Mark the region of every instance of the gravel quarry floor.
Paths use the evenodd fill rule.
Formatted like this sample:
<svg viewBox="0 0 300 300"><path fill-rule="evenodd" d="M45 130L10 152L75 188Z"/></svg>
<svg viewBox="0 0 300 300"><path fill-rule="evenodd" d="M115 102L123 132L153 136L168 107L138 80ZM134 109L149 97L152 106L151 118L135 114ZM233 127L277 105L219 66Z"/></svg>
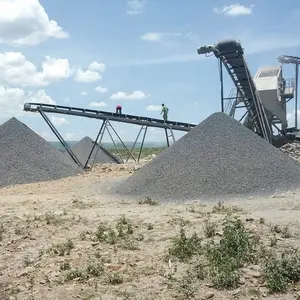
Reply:
<svg viewBox="0 0 300 300"><path fill-rule="evenodd" d="M79 299L130 299L134 300L175 299L288 299L299 299L300 286L296 284L284 294L269 294L260 265L252 263L242 268L240 282L234 289L222 291L215 288L208 276L191 283L187 276L189 269L195 265L193 260L182 261L168 254L173 242L172 238L177 237L182 227L189 238L194 232L206 242L211 238L205 237L208 219L216 224L216 238L222 237L222 222L228 211L239 216L246 228L259 236L268 249L280 253L285 249L292 249L299 246L300 236L299 210L300 190L290 191L283 194L261 198L255 197L246 198L242 201L229 201L223 204L199 202L179 204L157 203L150 199L141 199L140 203L110 195L109 190L115 185L124 180L138 168L134 163L126 165L104 165L93 170L93 172L45 183L37 183L0 189L1 208L0 275L0 299L34 300ZM101 223L118 233L118 222L127 228L122 238L111 233L105 237L101 231Z"/></svg>

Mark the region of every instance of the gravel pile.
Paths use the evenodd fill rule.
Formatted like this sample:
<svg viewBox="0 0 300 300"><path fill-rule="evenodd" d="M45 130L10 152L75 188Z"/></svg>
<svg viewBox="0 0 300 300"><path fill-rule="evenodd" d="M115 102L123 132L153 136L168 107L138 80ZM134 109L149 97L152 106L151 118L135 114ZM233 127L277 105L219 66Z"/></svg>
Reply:
<svg viewBox="0 0 300 300"><path fill-rule="evenodd" d="M50 144L20 121L15 118L12 118L0 126L0 187L13 185L53 180L78 174L82 171L76 164L59 151L53 148Z"/></svg>
<svg viewBox="0 0 300 300"><path fill-rule="evenodd" d="M279 149L283 152L287 154L293 158L298 161L300 161L300 144L298 143L289 143L284 145Z"/></svg>
<svg viewBox="0 0 300 300"><path fill-rule="evenodd" d="M85 165L87 159L94 144L94 141L89 137L84 137L84 138L74 145L72 148L73 153L75 154L81 163L81 164ZM99 145L97 145L94 149L91 157L89 163L90 165L94 160L94 164L116 163L120 163L118 159L107 151L106 149Z"/></svg>
<svg viewBox="0 0 300 300"><path fill-rule="evenodd" d="M215 113L205 120L148 164L118 185L113 191L118 194L124 196L128 195L142 197L149 197L159 200L185 200L217 198L226 195L265 194L297 186L300 182L300 165L295 161L271 145L237 121L222 113Z"/></svg>

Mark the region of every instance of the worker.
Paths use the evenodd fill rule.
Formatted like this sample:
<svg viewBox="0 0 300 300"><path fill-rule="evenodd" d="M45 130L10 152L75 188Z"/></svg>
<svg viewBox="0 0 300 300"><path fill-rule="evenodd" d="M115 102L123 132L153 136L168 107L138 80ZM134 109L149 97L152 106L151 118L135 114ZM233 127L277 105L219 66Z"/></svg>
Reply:
<svg viewBox="0 0 300 300"><path fill-rule="evenodd" d="M167 121L168 117L168 113L169 109L163 104L162 105L162 109L161 114L163 114L163 118L165 122Z"/></svg>
<svg viewBox="0 0 300 300"><path fill-rule="evenodd" d="M122 114L122 107L119 103L116 107L116 114Z"/></svg>

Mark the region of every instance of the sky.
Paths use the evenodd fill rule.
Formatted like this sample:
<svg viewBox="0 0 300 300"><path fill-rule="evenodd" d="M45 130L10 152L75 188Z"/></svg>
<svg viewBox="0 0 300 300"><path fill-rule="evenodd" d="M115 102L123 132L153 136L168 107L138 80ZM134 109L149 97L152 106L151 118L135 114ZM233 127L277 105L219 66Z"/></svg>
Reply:
<svg viewBox="0 0 300 300"><path fill-rule="evenodd" d="M282 1L253 0L236 2L221 0L202 1L190 0L90 0L83 1L64 0L0 0L0 124L14 116L48 140L57 140L39 114L22 111L25 102L36 102L113 111L118 103L123 106L123 113L160 118L161 103L165 103L169 110L169 119L197 124L214 112L220 111L220 85L217 61L215 57L198 56L197 50L200 46L214 44L223 39L232 38L240 40L252 75L262 66L278 66L277 56L282 55L300 55L300 37L299 33L300 7L300 0L284 0L284 15L282 15L283 5ZM66 140L78 140L88 135L94 139L101 124L100 120L95 120L54 114L49 116L56 127ZM139 126L117 123L115 127L124 141L133 141L139 130ZM164 132L160 129L150 129L147 137L147 141L164 141ZM286 78L294 76L292 66L285 66L283 71ZM233 86L229 78L225 78L225 94L228 94ZM293 108L289 107L289 117L293 123ZM176 138L180 137L182 133L176 133ZM107 134L104 141L109 141Z"/></svg>

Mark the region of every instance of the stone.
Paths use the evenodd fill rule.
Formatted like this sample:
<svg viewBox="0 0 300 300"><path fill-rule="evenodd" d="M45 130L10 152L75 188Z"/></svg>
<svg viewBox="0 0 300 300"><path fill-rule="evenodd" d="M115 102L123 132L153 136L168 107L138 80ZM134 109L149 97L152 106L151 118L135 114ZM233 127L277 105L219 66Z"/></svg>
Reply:
<svg viewBox="0 0 300 300"><path fill-rule="evenodd" d="M206 292L206 294L204 295L204 299L212 299L214 296L214 292L210 291Z"/></svg>

